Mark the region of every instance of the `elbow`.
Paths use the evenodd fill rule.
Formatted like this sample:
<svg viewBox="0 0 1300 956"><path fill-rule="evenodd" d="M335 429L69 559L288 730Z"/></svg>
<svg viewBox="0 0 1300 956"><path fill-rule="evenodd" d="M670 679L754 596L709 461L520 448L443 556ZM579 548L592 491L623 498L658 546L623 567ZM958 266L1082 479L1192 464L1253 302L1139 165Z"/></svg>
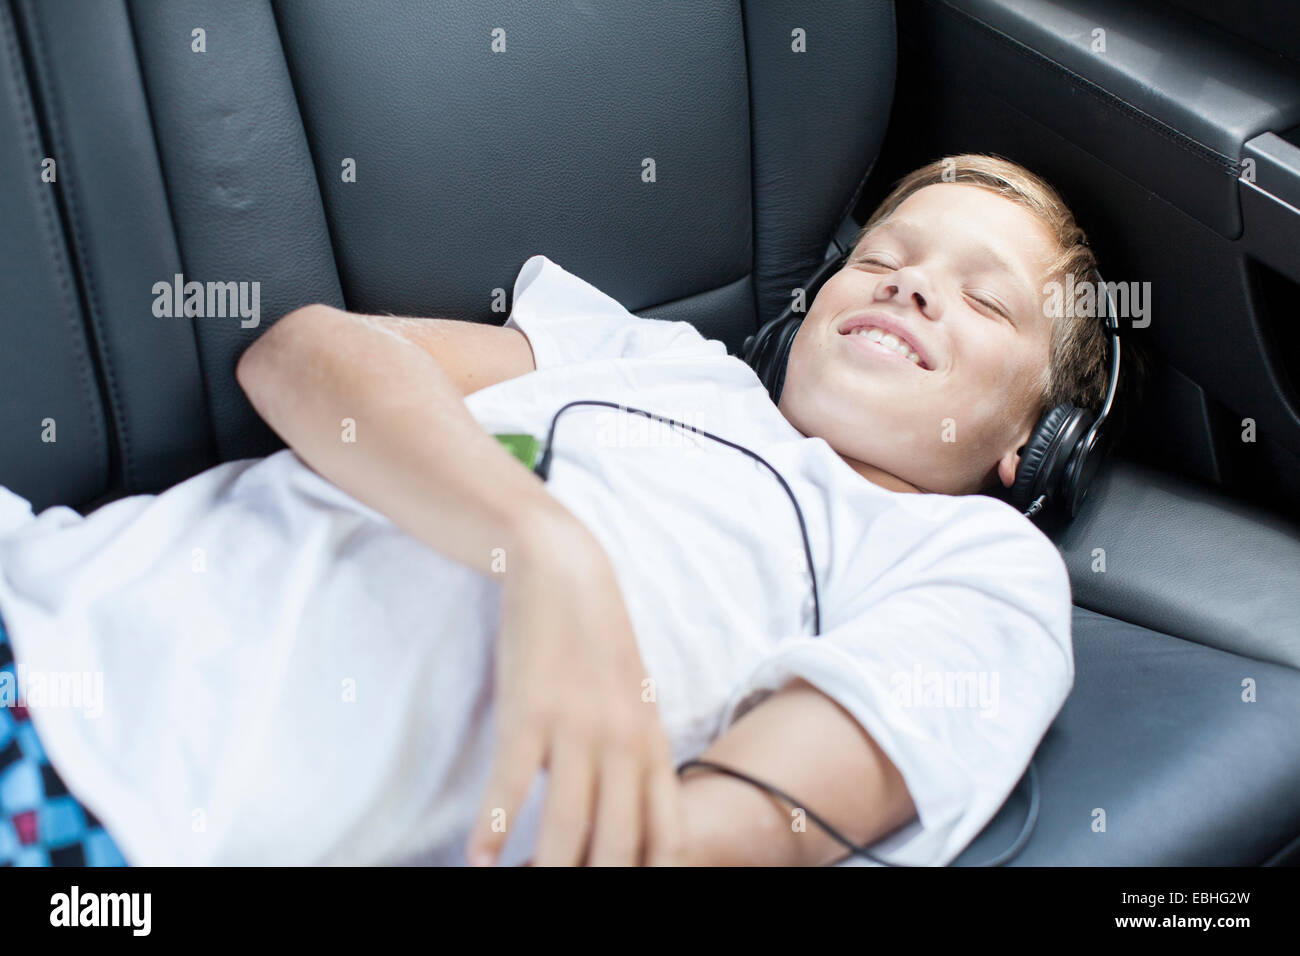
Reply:
<svg viewBox="0 0 1300 956"><path fill-rule="evenodd" d="M261 357L265 350L265 334L247 347L237 361L235 372L236 381L247 396L252 397L251 393L258 375Z"/></svg>
<svg viewBox="0 0 1300 956"><path fill-rule="evenodd" d="M320 320L324 312L337 311L330 306L318 303L300 307L284 315L245 349L237 361L235 372L236 381L253 404L257 405L257 396L262 393L268 382L276 376L276 369L283 366L288 356L297 344L307 341L314 327L317 336L322 332Z"/></svg>

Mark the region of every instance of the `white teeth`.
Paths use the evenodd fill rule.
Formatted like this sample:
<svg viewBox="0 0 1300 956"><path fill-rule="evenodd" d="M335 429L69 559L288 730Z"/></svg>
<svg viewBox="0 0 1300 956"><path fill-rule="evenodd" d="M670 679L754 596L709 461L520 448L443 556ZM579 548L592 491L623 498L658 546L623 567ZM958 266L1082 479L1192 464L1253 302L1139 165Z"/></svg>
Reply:
<svg viewBox="0 0 1300 956"><path fill-rule="evenodd" d="M859 327L853 331L853 335L865 335L869 341L875 342L891 348L911 361L918 366L922 365L919 355L893 333L888 333L877 327Z"/></svg>

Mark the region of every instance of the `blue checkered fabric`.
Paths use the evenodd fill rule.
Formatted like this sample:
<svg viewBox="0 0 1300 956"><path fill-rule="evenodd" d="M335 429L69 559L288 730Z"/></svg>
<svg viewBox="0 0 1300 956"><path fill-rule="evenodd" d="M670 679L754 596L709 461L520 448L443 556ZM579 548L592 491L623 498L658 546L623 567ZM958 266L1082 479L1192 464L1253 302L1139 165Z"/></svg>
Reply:
<svg viewBox="0 0 1300 956"><path fill-rule="evenodd" d="M48 760L26 708L18 702L14 655L4 624L0 619L0 866L125 866L125 860L98 820L70 793Z"/></svg>

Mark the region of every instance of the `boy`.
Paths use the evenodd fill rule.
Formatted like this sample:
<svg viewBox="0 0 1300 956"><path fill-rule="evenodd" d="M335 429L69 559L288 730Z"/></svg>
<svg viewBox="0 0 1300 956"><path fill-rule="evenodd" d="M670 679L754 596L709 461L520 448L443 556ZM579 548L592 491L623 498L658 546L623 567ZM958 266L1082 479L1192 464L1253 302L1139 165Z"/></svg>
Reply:
<svg viewBox="0 0 1300 956"><path fill-rule="evenodd" d="M85 518L56 507L36 516L0 488L0 613L29 679L72 671L103 675L101 716L27 703L51 763L133 863L482 862L557 864L830 863L844 850L816 827L791 826L791 809L730 777L672 770L691 756L715 759L798 796L857 843L894 863L946 864L972 840L1010 793L1073 684L1069 580L1055 547L1013 508L977 492L1011 484L1037 415L1061 399L1095 405L1105 381L1100 323L1044 315L1044 284L1067 273L1090 275L1092 256L1058 195L1022 168L992 157L953 156L904 179L867 224L847 264L820 289L793 344L779 408L749 368L686 323L641 319L542 255L525 262L505 326L360 316L317 305L291 312L244 353L236 374L254 406L291 448L264 459L225 463L158 495L120 499ZM545 482L492 435L529 434L545 444Z"/></svg>

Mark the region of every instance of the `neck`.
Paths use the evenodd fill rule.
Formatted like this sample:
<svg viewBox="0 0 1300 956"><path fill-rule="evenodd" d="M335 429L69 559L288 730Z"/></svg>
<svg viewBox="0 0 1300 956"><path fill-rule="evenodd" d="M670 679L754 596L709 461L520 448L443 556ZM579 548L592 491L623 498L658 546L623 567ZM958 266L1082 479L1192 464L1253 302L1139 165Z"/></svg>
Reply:
<svg viewBox="0 0 1300 956"><path fill-rule="evenodd" d="M924 493L924 489L915 486L892 474L865 462L858 461L847 456L842 455L843 460L857 473L870 482L888 490L909 493Z"/></svg>

